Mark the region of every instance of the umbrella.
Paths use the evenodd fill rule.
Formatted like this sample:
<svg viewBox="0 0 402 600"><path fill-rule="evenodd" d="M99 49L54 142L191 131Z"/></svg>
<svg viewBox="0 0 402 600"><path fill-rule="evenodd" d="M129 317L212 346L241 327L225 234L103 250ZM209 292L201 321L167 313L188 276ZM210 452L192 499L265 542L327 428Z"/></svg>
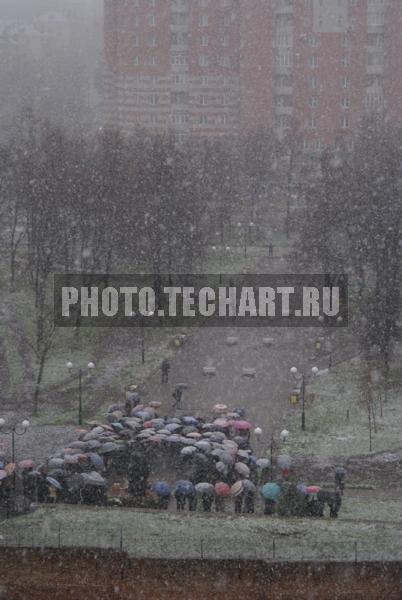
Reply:
<svg viewBox="0 0 402 600"><path fill-rule="evenodd" d="M64 470L62 469L54 469L49 472L49 476L53 477L53 478L57 479L65 477L66 474ZM34 472L30 472L29 475L37 474L40 475L40 473L36 471L32 471Z"/></svg>
<svg viewBox="0 0 402 600"><path fill-rule="evenodd" d="M237 462L235 465L235 469L241 476L248 477L250 473L250 470L248 466L243 463L241 463Z"/></svg>
<svg viewBox="0 0 402 600"><path fill-rule="evenodd" d="M181 425L182 423L181 419L174 417L172 418L168 418L166 422L168 424L173 423Z"/></svg>
<svg viewBox="0 0 402 600"><path fill-rule="evenodd" d="M58 490L62 490L62 486L61 485L57 480L52 477L48 476L47 478L46 476L46 480L50 485Z"/></svg>
<svg viewBox="0 0 402 600"><path fill-rule="evenodd" d="M88 450L93 450L98 449L101 447L101 443L97 440L89 440L86 446Z"/></svg>
<svg viewBox="0 0 402 600"><path fill-rule="evenodd" d="M4 479L8 476L7 472L4 470L0 470L0 481Z"/></svg>
<svg viewBox="0 0 402 600"><path fill-rule="evenodd" d="M107 442L103 444L99 451L100 453L105 454L113 452L117 450L118 449L118 445L116 443L112 442Z"/></svg>
<svg viewBox="0 0 402 600"><path fill-rule="evenodd" d="M203 436L201 434L197 432L192 432L194 433L187 434L187 437L195 439L199 439Z"/></svg>
<svg viewBox="0 0 402 600"><path fill-rule="evenodd" d="M170 435L171 433L168 429L164 428L163 429L159 429L158 432L159 435Z"/></svg>
<svg viewBox="0 0 402 600"><path fill-rule="evenodd" d="M320 490L321 489L319 486L311 485L306 488L306 493L309 494L317 494Z"/></svg>
<svg viewBox="0 0 402 600"><path fill-rule="evenodd" d="M16 464L14 463L9 463L5 466L4 470L6 471L7 475L9 475L13 474L16 468Z"/></svg>
<svg viewBox="0 0 402 600"><path fill-rule="evenodd" d="M80 489L83 485L83 481L82 474L76 473L69 477L67 481L67 485L69 490L75 490Z"/></svg>
<svg viewBox="0 0 402 600"><path fill-rule="evenodd" d="M229 453L224 451L220 458L220 459L224 464L229 466L233 465L234 461L234 460L233 456Z"/></svg>
<svg viewBox="0 0 402 600"><path fill-rule="evenodd" d="M250 430L252 426L251 425L248 421L240 420L238 421L234 421L233 424L234 429L238 430L239 431L243 431Z"/></svg>
<svg viewBox="0 0 402 600"><path fill-rule="evenodd" d="M165 426L166 431L167 430L171 433L173 433L181 429L181 425L174 423L170 423Z"/></svg>
<svg viewBox="0 0 402 600"><path fill-rule="evenodd" d="M213 423L205 423L207 424L203 424L201 428L202 428L203 431L211 431L215 429L215 427Z"/></svg>
<svg viewBox="0 0 402 600"><path fill-rule="evenodd" d="M225 463L221 461L218 461L216 464L216 470L220 473L227 476L228 470L227 464L226 466Z"/></svg>
<svg viewBox="0 0 402 600"><path fill-rule="evenodd" d="M103 458L96 453L92 452L91 452L87 454L93 466L98 470L103 471L105 468L105 466Z"/></svg>
<svg viewBox="0 0 402 600"><path fill-rule="evenodd" d="M230 492L230 494L232 497L236 497L241 495L243 493L244 489L243 485L243 481L237 481L236 483L232 485Z"/></svg>
<svg viewBox="0 0 402 600"><path fill-rule="evenodd" d="M251 451L249 450L238 450L237 455L242 458L249 460L250 459L250 455Z"/></svg>
<svg viewBox="0 0 402 600"><path fill-rule="evenodd" d="M83 473L82 476L82 480L85 485L90 485L96 487L106 487L107 483L105 479L97 472L96 471L92 471L89 473Z"/></svg>
<svg viewBox="0 0 402 600"><path fill-rule="evenodd" d="M256 464L259 468L264 469L269 467L270 465L270 460L265 458L261 458L256 461Z"/></svg>
<svg viewBox="0 0 402 600"><path fill-rule="evenodd" d="M35 467L35 465L34 461L30 459L26 459L19 462L18 465L21 469L31 469Z"/></svg>
<svg viewBox="0 0 402 600"><path fill-rule="evenodd" d="M150 413L146 411L140 411L135 413L136 415L136 416L140 417L143 421L147 421L152 419L153 417L154 416Z"/></svg>
<svg viewBox="0 0 402 600"><path fill-rule="evenodd" d="M213 410L214 413L226 413L228 409L228 408L225 404L221 403L219 403L214 405Z"/></svg>
<svg viewBox="0 0 402 600"><path fill-rule="evenodd" d="M227 419L219 418L213 422L213 425L218 428L222 428L224 429L229 427L229 422Z"/></svg>
<svg viewBox="0 0 402 600"><path fill-rule="evenodd" d="M298 484L297 487L298 491L304 494L307 494L307 486L304 484Z"/></svg>
<svg viewBox="0 0 402 600"><path fill-rule="evenodd" d="M282 469L289 469L291 465L291 457L287 455L283 454L285 455L278 455L277 460L278 467Z"/></svg>
<svg viewBox="0 0 402 600"><path fill-rule="evenodd" d="M185 446L180 452L181 455L184 456L190 456L195 455L193 454L197 452L197 448L193 446Z"/></svg>
<svg viewBox="0 0 402 600"><path fill-rule="evenodd" d="M114 430L118 432L122 431L124 428L124 427L121 423L117 422L111 424Z"/></svg>
<svg viewBox="0 0 402 600"><path fill-rule="evenodd" d="M104 428L100 426L94 427L91 431L84 435L83 440L84 441L89 441L93 439L96 439L100 434L104 432Z"/></svg>
<svg viewBox="0 0 402 600"><path fill-rule="evenodd" d="M195 490L194 486L190 481L186 480L178 480L176 484L175 490L180 494L184 495L188 495L193 494Z"/></svg>
<svg viewBox="0 0 402 600"><path fill-rule="evenodd" d="M189 388L189 385L186 383L179 383L175 385L175 387L176 389L185 390Z"/></svg>
<svg viewBox="0 0 402 600"><path fill-rule="evenodd" d="M181 442L181 439L179 435L172 434L167 437L166 436L166 441L169 442L176 443Z"/></svg>
<svg viewBox="0 0 402 600"><path fill-rule="evenodd" d="M186 425L188 426L184 426L182 431L183 435L187 435L191 433L197 432L197 428L195 426L191 425ZM209 432L207 433L211 433L213 432Z"/></svg>
<svg viewBox="0 0 402 600"><path fill-rule="evenodd" d="M83 441L75 441L69 444L70 449L71 448L78 448L82 449L86 447L88 445Z"/></svg>
<svg viewBox="0 0 402 600"><path fill-rule="evenodd" d="M114 404L110 406L109 405L107 412L108 413L112 413L118 411L120 411L122 407L118 404Z"/></svg>
<svg viewBox="0 0 402 600"><path fill-rule="evenodd" d="M251 494L255 494L256 492L256 487L253 482L248 479L243 479L243 486L245 491Z"/></svg>
<svg viewBox="0 0 402 600"><path fill-rule="evenodd" d="M205 452L209 452L211 449L211 445L208 441L202 440L195 443L194 446L200 450L204 451Z"/></svg>
<svg viewBox="0 0 402 600"><path fill-rule="evenodd" d="M184 416L180 419L183 423L183 424L191 426L196 426L198 425L198 421L195 417L191 416Z"/></svg>
<svg viewBox="0 0 402 600"><path fill-rule="evenodd" d="M64 460L64 464L78 464L79 460L79 455L66 455Z"/></svg>
<svg viewBox="0 0 402 600"><path fill-rule="evenodd" d="M212 484L205 482L201 482L195 485L195 487L197 493L202 494L206 494L213 495L214 493L214 487Z"/></svg>
<svg viewBox="0 0 402 600"><path fill-rule="evenodd" d="M219 482L215 484L215 492L218 497L229 497L230 495L231 490L230 486L226 483L222 482Z"/></svg>
<svg viewBox="0 0 402 600"><path fill-rule="evenodd" d="M267 500L277 501L278 498L281 492L279 485L275 484L277 483L266 483L263 487L261 491L263 498Z"/></svg>
<svg viewBox="0 0 402 600"><path fill-rule="evenodd" d="M152 486L152 491L161 497L168 498L171 496L171 489L169 485L164 481L156 481Z"/></svg>
<svg viewBox="0 0 402 600"><path fill-rule="evenodd" d="M150 407L154 409L157 409L161 407L162 403L163 402L157 401L151 401L149 404Z"/></svg>

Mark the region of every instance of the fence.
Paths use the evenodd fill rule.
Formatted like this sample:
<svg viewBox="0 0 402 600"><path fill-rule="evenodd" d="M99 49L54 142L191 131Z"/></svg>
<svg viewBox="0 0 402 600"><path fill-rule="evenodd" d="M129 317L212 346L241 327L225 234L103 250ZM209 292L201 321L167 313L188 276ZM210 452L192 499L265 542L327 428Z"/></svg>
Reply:
<svg viewBox="0 0 402 600"><path fill-rule="evenodd" d="M157 532L153 532L148 535L130 535L123 528L107 529L75 528L59 526L48 531L44 524L36 526L30 525L24 528L16 528L6 534L0 535L0 547L49 549L56 548L72 548L122 551L135 558L170 559L193 559L220 560L227 559L272 561L279 562L301 562L305 561L324 562L332 561L347 562L363 562L379 560L394 560L393 556L385 557L382 549L378 552L373 552L373 548L353 540L328 542L295 535L277 537L257 536L253 533L249 538L243 536L228 539L222 538L217 530L216 536L175 536L161 535Z"/></svg>

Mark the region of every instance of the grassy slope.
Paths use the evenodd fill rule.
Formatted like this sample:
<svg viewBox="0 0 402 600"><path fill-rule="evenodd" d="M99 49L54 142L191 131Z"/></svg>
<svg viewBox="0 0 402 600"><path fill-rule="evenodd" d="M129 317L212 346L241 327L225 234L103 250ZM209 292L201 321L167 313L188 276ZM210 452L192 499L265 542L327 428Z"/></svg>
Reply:
<svg viewBox="0 0 402 600"><path fill-rule="evenodd" d="M276 558L285 560L316 559L353 560L356 541L359 560L401 559L402 501L349 498L345 500L340 517L337 521L326 519L281 519L277 517L221 516L197 514L154 513L120 509L105 509L70 507L41 508L31 514L3 522L0 526L1 542L7 544L57 546L60 532L61 545L67 545L119 548L122 535L123 548L133 555L143 557L199 557L202 545L204 556L214 558L272 558L273 538L275 542ZM377 519L385 522L350 521L349 519Z"/></svg>

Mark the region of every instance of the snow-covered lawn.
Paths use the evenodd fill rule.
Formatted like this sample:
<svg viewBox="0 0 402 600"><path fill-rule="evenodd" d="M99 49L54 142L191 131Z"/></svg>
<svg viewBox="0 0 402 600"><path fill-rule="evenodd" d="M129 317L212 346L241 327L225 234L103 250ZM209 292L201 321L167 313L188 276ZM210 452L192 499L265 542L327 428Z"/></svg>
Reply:
<svg viewBox="0 0 402 600"><path fill-rule="evenodd" d="M301 431L300 411L296 408L289 416L285 426L291 432L286 447L291 455L299 454L311 458L318 458L322 461L335 457L341 458L369 452L369 432L367 408L363 401L360 382L361 366L358 358L346 363L341 364L320 376L308 387L308 391L314 394L314 401L306 403L306 432ZM377 433L372 433L372 452L402 449L402 412L401 393L394 389L389 395L387 403L383 405L383 416L381 417L381 404L376 400L376 415Z"/></svg>
<svg viewBox="0 0 402 600"><path fill-rule="evenodd" d="M257 558L272 560L274 551L276 560L313 560L354 560L356 548L359 560L393 559L402 557L402 501L346 498L339 520L291 519L281 519L277 517L213 515L147 512L119 509L104 509L71 507L41 508L28 515L2 522L0 526L0 543L5 545L42 546L50 547L67 546L105 547L118 549L122 546L130 555L140 557L173 558L197 557L214 558ZM369 522L370 519L379 519L387 522ZM369 519L364 521L349 519Z"/></svg>

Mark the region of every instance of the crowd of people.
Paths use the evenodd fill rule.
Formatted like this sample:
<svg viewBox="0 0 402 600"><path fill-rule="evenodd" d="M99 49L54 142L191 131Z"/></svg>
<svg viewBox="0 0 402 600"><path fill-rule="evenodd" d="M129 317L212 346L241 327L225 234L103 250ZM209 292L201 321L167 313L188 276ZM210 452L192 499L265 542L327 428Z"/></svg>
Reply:
<svg viewBox="0 0 402 600"><path fill-rule="evenodd" d="M76 439L50 457L40 466L26 459L18 465L0 465L0 506L7 504L16 485L22 487L24 497L31 502L56 502L101 505L113 504L151 507L165 510L175 507L177 511L201 509L206 512L232 510L236 513L252 513L261 509L266 515L275 514L323 517L325 505L329 505L330 517L336 517L340 508L344 476L343 470L338 470L336 491L324 491L317 487L294 483L292 479L291 458L283 454L276 457L273 465L267 457L257 458L252 446L252 427L243 409L230 410L223 404L214 405L209 419L199 415L160 416L161 403L156 401L144 405L138 391L133 388L126 392L126 397L123 403L110 406L104 423L92 422L87 429L78 429Z"/></svg>

